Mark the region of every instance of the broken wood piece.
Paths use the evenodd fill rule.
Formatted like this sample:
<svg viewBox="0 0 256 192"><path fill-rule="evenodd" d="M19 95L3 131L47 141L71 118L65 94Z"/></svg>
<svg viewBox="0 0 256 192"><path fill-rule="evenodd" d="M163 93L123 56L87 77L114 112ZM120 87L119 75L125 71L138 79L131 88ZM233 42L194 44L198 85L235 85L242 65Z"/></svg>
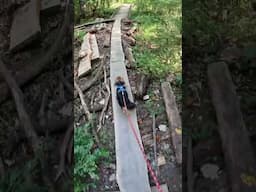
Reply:
<svg viewBox="0 0 256 192"><path fill-rule="evenodd" d="M10 50L14 51L20 48L21 48L35 40L41 31L40 22L39 15L40 17L40 1L38 0L34 0L29 2L25 5L17 10L14 14L11 28L10 33Z"/></svg>
<svg viewBox="0 0 256 192"><path fill-rule="evenodd" d="M134 46L136 45L136 41L133 37L125 35L126 34L122 34L122 40L126 41L129 45Z"/></svg>
<svg viewBox="0 0 256 192"><path fill-rule="evenodd" d="M90 41L91 34L89 33L88 33L84 36L83 40L83 44L82 42L81 48L79 52L79 57L82 58L79 63L78 72L78 77L84 76L84 75L88 74L91 70L91 61L93 52L92 51Z"/></svg>
<svg viewBox="0 0 256 192"><path fill-rule="evenodd" d="M150 78L144 74L140 73L137 73L136 78L136 89L135 94L134 92L136 98L139 99L144 99L142 98L146 95L148 86L150 82Z"/></svg>
<svg viewBox="0 0 256 192"><path fill-rule="evenodd" d="M122 43L125 56L126 60L127 58L128 64L127 62L127 67L130 68L133 66L134 66L135 62L135 60L133 56L132 50L129 46L127 42L123 40Z"/></svg>
<svg viewBox="0 0 256 192"><path fill-rule="evenodd" d="M110 39L111 35L110 37L111 32L106 31L106 33L104 41L103 46L107 48L108 47L110 47Z"/></svg>
<svg viewBox="0 0 256 192"><path fill-rule="evenodd" d="M157 160L157 163L158 167L159 167L166 164L166 161L164 155L160 155Z"/></svg>
<svg viewBox="0 0 256 192"><path fill-rule="evenodd" d="M41 12L44 13L52 13L56 11L61 8L61 1L59 0L41 0Z"/></svg>
<svg viewBox="0 0 256 192"><path fill-rule="evenodd" d="M163 95L166 111L169 124L169 126L171 129L172 142L174 149L177 163L180 164L182 163L182 136L181 131L182 129L181 120L177 106L174 94L171 88L171 86L169 82L163 82L162 84L161 82L161 87Z"/></svg>
<svg viewBox="0 0 256 192"><path fill-rule="evenodd" d="M99 54L99 50L96 36L95 34L91 34L90 37L90 43L92 52L92 56L91 60L94 60L99 58L100 56Z"/></svg>
<svg viewBox="0 0 256 192"><path fill-rule="evenodd" d="M222 143L223 150L226 163L229 172L230 178L231 187L232 192L242 192L240 191L254 192L256 191L256 187L255 183L251 185L247 183L248 178L256 178L256 163L253 151L248 134L245 126L240 108L239 100L238 100L233 82L229 71L226 63L222 62L216 62L218 63L213 63L208 66L208 81L211 93L212 100L216 113L219 126L218 127Z"/></svg>

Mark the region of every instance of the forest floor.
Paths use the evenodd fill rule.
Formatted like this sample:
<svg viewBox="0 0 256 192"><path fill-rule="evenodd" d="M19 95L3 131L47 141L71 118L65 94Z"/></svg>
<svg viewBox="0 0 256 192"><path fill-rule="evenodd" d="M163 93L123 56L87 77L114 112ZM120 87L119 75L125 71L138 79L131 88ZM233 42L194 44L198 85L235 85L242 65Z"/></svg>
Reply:
<svg viewBox="0 0 256 192"><path fill-rule="evenodd" d="M158 176L162 184L166 183L171 191L181 191L181 167L176 165L175 157L171 140L171 132L167 120L163 98L161 91L161 83L160 79L151 77L146 94L149 99L137 98L135 97L135 102L137 106L137 114L139 127L142 139L147 155L154 167L154 168L159 169ZM97 134L98 134L101 145L110 153L108 160L104 160L100 162L99 180L96 184L95 191L114 191L118 190L118 187L115 176L116 172L115 159L114 127L112 109L111 98L106 111L104 114L104 124ZM99 124L99 118L106 101L106 91L104 88L104 79L99 79L96 83L87 90L84 95L86 101L92 109L91 108L92 113L94 108L100 109L94 112L96 124ZM113 23L106 23L103 28L96 30L96 36L101 58L105 58L103 64L106 71L107 82L109 78L110 46L105 44L106 39L110 38ZM95 26L89 26L77 31L75 30L76 37L74 43L75 72L78 69L79 53L83 35L87 32L92 30ZM135 67L127 68L130 85L133 93L136 92L136 84L141 73L142 72ZM87 123L82 110L80 100L76 98L75 103L75 123L77 127ZM79 78L78 82L81 87L86 83L90 82L95 75L95 71L101 66L102 60L92 61L92 72L84 77ZM152 128L153 124L153 115L155 115L156 131L157 154L158 162L154 159L153 142L153 132ZM122 33L124 34L135 25L141 26L133 20L130 25L123 23L122 26ZM173 85L176 85L175 78L171 74L165 79ZM177 95L181 95L180 88L173 86L174 91ZM155 185L150 177L150 181L151 187ZM178 103L179 110L181 110L181 102ZM163 126L165 128L160 131L159 127Z"/></svg>

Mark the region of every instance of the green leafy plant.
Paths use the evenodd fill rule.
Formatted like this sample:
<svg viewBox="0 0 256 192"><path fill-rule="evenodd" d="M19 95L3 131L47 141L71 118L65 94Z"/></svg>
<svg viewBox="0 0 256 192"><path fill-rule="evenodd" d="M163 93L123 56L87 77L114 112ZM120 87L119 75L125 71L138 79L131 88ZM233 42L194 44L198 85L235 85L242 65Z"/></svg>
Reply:
<svg viewBox="0 0 256 192"><path fill-rule="evenodd" d="M14 169L8 171L5 176L0 182L0 192L14 192L12 191L19 192L32 192L36 191L41 192L45 192L49 191L46 188L39 185L32 181L37 174L36 167L36 160L30 160L25 164Z"/></svg>
<svg viewBox="0 0 256 192"><path fill-rule="evenodd" d="M91 133L90 132L90 126L89 124L85 124L84 126L76 128L75 130L74 149L75 163L74 170L74 176L75 192L90 191L88 190L92 187L96 187L96 182L99 180L98 171L100 161L104 158L108 158L109 156L109 152L104 149L95 148L93 137Z"/></svg>

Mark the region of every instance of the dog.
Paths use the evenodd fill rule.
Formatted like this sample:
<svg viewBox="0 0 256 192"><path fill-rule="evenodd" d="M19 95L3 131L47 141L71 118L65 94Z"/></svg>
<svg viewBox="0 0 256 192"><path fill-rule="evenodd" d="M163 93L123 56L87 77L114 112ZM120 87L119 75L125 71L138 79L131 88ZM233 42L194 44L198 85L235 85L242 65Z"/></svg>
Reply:
<svg viewBox="0 0 256 192"><path fill-rule="evenodd" d="M136 106L137 105L129 100L125 85L125 83L124 79L120 76L118 76L115 81L116 91L116 96L118 103L122 109L123 111L123 112L127 113L127 110L131 110L135 108Z"/></svg>

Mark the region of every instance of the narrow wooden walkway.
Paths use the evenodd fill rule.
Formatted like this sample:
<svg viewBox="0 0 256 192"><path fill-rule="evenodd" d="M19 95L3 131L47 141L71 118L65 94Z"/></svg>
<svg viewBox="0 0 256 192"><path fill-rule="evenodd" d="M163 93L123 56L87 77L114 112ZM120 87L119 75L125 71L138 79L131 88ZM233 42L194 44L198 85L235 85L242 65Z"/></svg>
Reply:
<svg viewBox="0 0 256 192"><path fill-rule="evenodd" d="M112 29L111 46L110 72L112 99L115 133L116 160L117 168L117 181L121 192L151 192L150 188L147 169L146 164L136 141L129 126L127 118L122 112L117 102L114 83L117 76L122 76L126 82L127 89L129 97L133 100L133 99L125 65L124 61L125 61L121 40L121 19L127 17L131 6L128 4L124 4L120 9L115 18L116 19ZM132 121L137 131L137 134L140 136L137 120L136 111L132 111L131 114Z"/></svg>

